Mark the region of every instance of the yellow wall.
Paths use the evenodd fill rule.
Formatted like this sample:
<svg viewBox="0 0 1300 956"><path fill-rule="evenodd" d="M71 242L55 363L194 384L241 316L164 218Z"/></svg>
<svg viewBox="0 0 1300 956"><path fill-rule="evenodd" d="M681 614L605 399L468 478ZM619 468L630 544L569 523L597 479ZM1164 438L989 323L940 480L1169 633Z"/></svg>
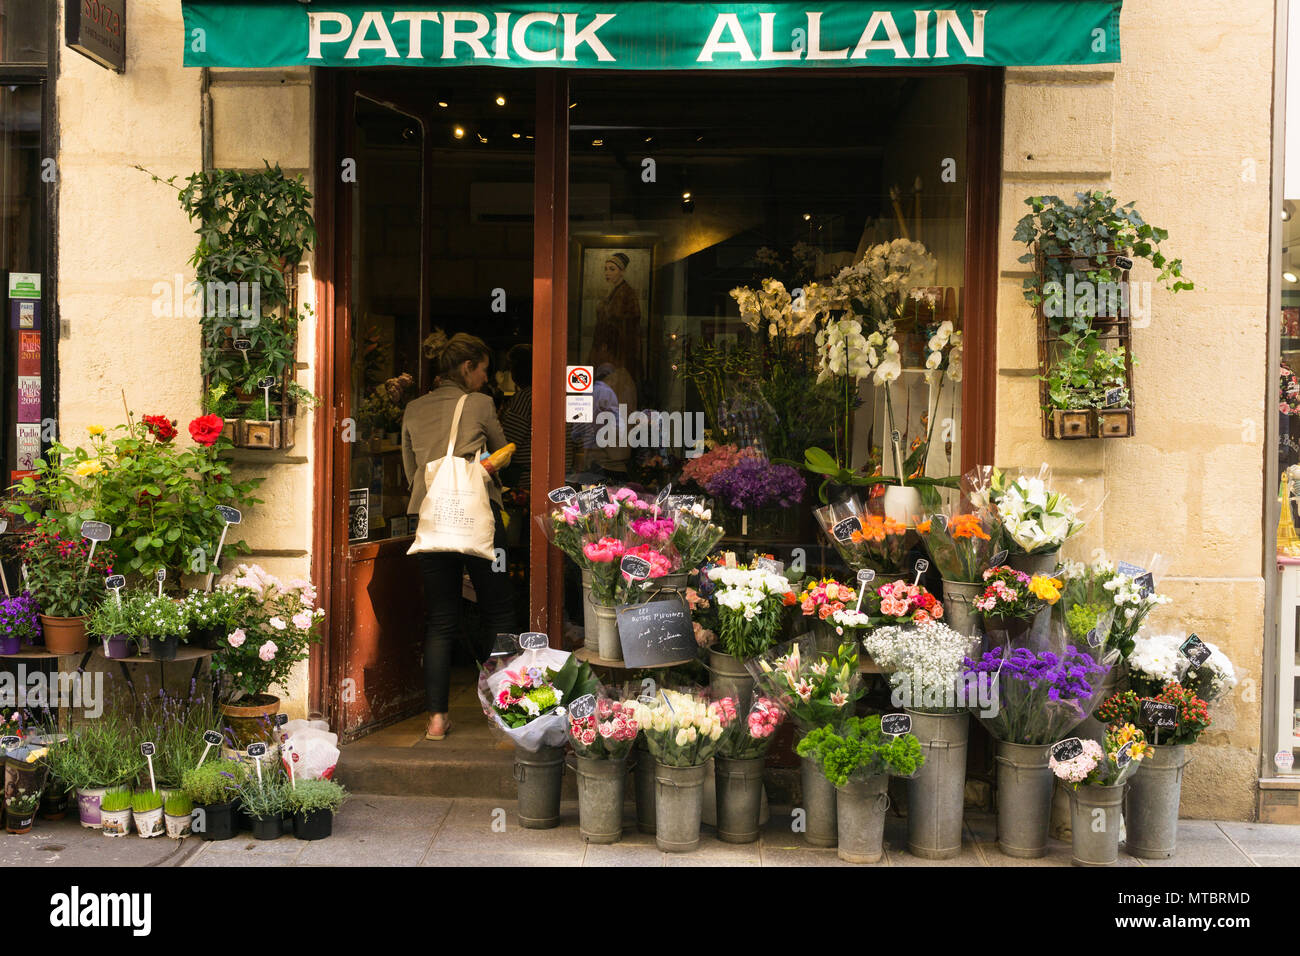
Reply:
<svg viewBox="0 0 1300 956"><path fill-rule="evenodd" d="M1267 309L1273 4L1260 0L1230 7L1210 0L1181 3L1127 0L1121 18L1123 63L1114 68L1009 69L1006 84L998 323L997 461L1002 465L1051 463L1058 474L1084 479L1092 501L1105 495L1104 514L1064 553L1085 561L1099 548L1112 560L1159 550L1171 564L1159 588L1174 600L1149 618L1156 627L1197 632L1226 651L1243 679L1217 731L1203 737L1185 777L1182 812L1186 817L1248 819L1254 814L1261 734L1264 582L1261 576ZM1123 203L1132 200L1147 220L1169 230L1168 250L1181 259L1196 290L1175 295L1157 290L1148 325L1134 330L1136 437L1124 440L1049 442L1040 437L1037 409L1035 323L1019 287L1026 274L1011 236L1028 195L1072 193L1084 188L1110 188ZM1140 262L1132 278L1151 278L1150 267Z"/></svg>
<svg viewBox="0 0 1300 956"><path fill-rule="evenodd" d="M64 327L60 340L60 435L66 443L83 443L89 423L110 425L123 421L122 389L133 414L163 414L180 420L181 440L188 440L185 424L201 413L200 332L196 319L154 315L155 283L193 280L193 269L187 263L197 240L172 190L132 167L138 163L161 177L185 177L201 168L200 71L181 67L182 20L179 0L132 0L125 72L118 76L65 47L57 84L59 140L59 308ZM308 171L310 142L308 73L305 68L295 72L222 71L214 74L215 161L218 166L257 169L265 158L293 173ZM276 460L274 467L239 464L240 475L267 475L258 494L266 503L248 511L240 531L255 551L248 559L286 577L307 577L311 530L311 414L298 421L296 446L288 455L248 452L245 461ZM283 690L291 717L306 715L305 665ZM299 360L312 364L313 322L302 326ZM305 268L300 300L311 305L314 289ZM315 385L311 366L298 374L304 387Z"/></svg>

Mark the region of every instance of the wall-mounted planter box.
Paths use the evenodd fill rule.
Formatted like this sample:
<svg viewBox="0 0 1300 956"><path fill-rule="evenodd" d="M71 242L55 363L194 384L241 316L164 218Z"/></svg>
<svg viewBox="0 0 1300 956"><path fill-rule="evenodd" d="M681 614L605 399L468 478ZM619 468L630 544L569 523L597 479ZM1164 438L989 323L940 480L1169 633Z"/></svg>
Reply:
<svg viewBox="0 0 1300 956"><path fill-rule="evenodd" d="M1131 437L1133 433L1133 409L1112 409L1100 410L1096 412L1098 437L1107 438Z"/></svg>
<svg viewBox="0 0 1300 956"><path fill-rule="evenodd" d="M1067 410L1055 409L1051 411L1052 431L1052 437L1059 439L1079 439L1097 437L1095 414L1090 410Z"/></svg>

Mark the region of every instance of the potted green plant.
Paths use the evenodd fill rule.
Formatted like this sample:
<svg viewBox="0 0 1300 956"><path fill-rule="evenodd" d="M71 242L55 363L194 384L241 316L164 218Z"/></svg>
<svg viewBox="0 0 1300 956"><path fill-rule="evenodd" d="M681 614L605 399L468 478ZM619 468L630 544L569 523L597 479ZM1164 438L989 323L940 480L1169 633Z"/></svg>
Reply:
<svg viewBox="0 0 1300 956"><path fill-rule="evenodd" d="M130 656L132 643L129 616L130 608L128 604L113 598L109 598L99 603L89 616L86 623L87 633L102 643L105 656L110 659L122 659Z"/></svg>
<svg viewBox="0 0 1300 956"><path fill-rule="evenodd" d="M31 828L41 799L41 790L19 789L7 797L5 804L5 818L6 828L9 833L19 834L28 832Z"/></svg>
<svg viewBox="0 0 1300 956"><path fill-rule="evenodd" d="M273 718L279 709L280 699L268 691L274 686L282 686L296 664L307 658L310 645L320 639L316 629L324 610L315 607L315 589L309 582L283 582L257 565L240 565L223 578L220 587L227 589L240 615L237 626L230 630L212 660L213 671L221 675L221 709L224 720L233 735L232 747L243 752L251 743L260 741L274 747Z"/></svg>
<svg viewBox="0 0 1300 956"><path fill-rule="evenodd" d="M1035 273L1024 281L1024 297L1033 306L1043 305L1051 331L1057 335L1070 331L1083 332L1093 327L1093 319L1108 315L1107 296L1097 294L1098 290L1118 287L1130 265L1122 257L1147 260L1158 271L1156 281L1172 292L1193 289L1193 283L1182 278L1182 261L1166 257L1159 248L1169 232L1146 223L1132 202L1121 206L1109 191L1076 192L1074 205L1056 196L1030 196L1024 202L1032 209L1017 224L1013 238L1033 248L1018 261L1035 264ZM1066 303L1067 289L1077 282L1092 283L1093 296L1076 296Z"/></svg>
<svg viewBox="0 0 1300 956"><path fill-rule="evenodd" d="M100 813L104 835L110 837L122 837L130 834L131 828L133 794L131 788L126 786L109 787L100 801Z"/></svg>
<svg viewBox="0 0 1300 956"><path fill-rule="evenodd" d="M57 654L83 653L87 646L86 619L104 594L103 578L113 573L111 551L99 548L92 557L87 540L66 534L56 519L36 518L34 530L19 547L20 558L27 569L28 590L41 607L40 617L47 650Z"/></svg>
<svg viewBox="0 0 1300 956"><path fill-rule="evenodd" d="M895 736L883 732L879 715L863 718L849 718L840 728L830 725L813 730L798 743L797 754L812 759L837 790L838 856L848 863L875 863L883 856L884 815L888 805L888 776L912 777L925 761L919 740L909 732Z"/></svg>
<svg viewBox="0 0 1300 956"><path fill-rule="evenodd" d="M1127 386L1127 350L1122 346L1113 349L1103 348L1095 332L1070 332L1062 333L1060 356L1043 379L1047 382L1048 408L1052 415L1054 438L1124 437L1131 433L1130 391Z"/></svg>
<svg viewBox="0 0 1300 956"><path fill-rule="evenodd" d="M137 625L149 641L150 652L154 659L166 661L175 659L179 643L188 637L188 615L184 605L165 595L153 595L146 598L139 607Z"/></svg>
<svg viewBox="0 0 1300 956"><path fill-rule="evenodd" d="M131 805L135 826L139 836L146 839L162 835L165 831L163 816L163 793L155 788L150 790L136 790L133 795Z"/></svg>
<svg viewBox="0 0 1300 956"><path fill-rule="evenodd" d="M164 819L167 836L173 839L179 839L191 834L193 803L189 795L183 791L168 792L164 802Z"/></svg>
<svg viewBox="0 0 1300 956"><path fill-rule="evenodd" d="M321 779L298 782L284 793L287 811L293 815L294 837L303 840L314 840L328 838L331 834L334 814L348 797L347 791L340 785L330 780Z"/></svg>
<svg viewBox="0 0 1300 956"><path fill-rule="evenodd" d="M101 801L109 787L134 778L145 766L145 760L139 753L138 744L120 716L110 712L97 719L82 724L65 740L50 748L47 757L50 773L68 789L76 792L82 826L97 829L102 826Z"/></svg>
<svg viewBox="0 0 1300 956"><path fill-rule="evenodd" d="M240 797L241 805L250 822L254 838L260 840L277 840L284 832L283 826L287 803L286 798L287 784L282 774L265 773L262 779L253 777L241 788Z"/></svg>
<svg viewBox="0 0 1300 956"><path fill-rule="evenodd" d="M183 789L194 805L193 831L205 840L221 840L234 838L236 831L235 807L240 788L246 780L246 769L240 762L231 760L215 760L186 771L183 777Z"/></svg>

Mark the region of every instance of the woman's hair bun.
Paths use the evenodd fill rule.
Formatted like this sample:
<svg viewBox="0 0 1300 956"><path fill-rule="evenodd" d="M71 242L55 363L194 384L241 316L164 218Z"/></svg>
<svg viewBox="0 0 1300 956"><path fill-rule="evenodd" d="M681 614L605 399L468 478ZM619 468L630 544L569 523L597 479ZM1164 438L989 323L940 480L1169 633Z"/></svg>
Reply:
<svg viewBox="0 0 1300 956"><path fill-rule="evenodd" d="M449 344L449 340L442 328L436 328L425 339L422 344L425 358L436 361Z"/></svg>

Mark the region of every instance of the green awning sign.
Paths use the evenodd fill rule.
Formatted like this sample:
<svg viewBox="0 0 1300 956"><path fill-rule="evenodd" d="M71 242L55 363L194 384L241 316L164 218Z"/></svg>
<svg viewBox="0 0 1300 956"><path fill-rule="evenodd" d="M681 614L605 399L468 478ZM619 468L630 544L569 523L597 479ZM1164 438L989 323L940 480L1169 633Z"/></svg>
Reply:
<svg viewBox="0 0 1300 956"><path fill-rule="evenodd" d="M663 2L560 3L546 9L523 3L467 4L453 10L438 10L415 4L304 3L293 0L183 0L186 67L377 66L492 66L646 70L726 70L776 68L915 67L973 64L995 66L1118 63L1120 0L999 0L926 8L917 3L822 2L809 9L797 3L718 4Z"/></svg>

